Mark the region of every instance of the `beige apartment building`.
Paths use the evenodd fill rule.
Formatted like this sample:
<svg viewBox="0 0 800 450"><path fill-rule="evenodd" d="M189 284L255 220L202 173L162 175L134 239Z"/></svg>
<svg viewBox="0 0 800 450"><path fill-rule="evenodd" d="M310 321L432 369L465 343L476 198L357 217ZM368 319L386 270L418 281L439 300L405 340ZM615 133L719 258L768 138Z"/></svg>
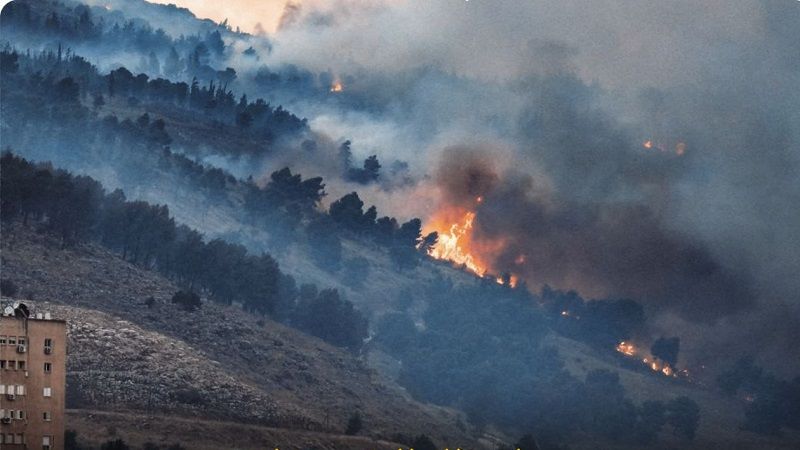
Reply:
<svg viewBox="0 0 800 450"><path fill-rule="evenodd" d="M31 314L26 306L18 303L0 308L0 449L5 450L62 450L64 446L64 425L66 358L66 323L62 320L52 320L48 314Z"/></svg>

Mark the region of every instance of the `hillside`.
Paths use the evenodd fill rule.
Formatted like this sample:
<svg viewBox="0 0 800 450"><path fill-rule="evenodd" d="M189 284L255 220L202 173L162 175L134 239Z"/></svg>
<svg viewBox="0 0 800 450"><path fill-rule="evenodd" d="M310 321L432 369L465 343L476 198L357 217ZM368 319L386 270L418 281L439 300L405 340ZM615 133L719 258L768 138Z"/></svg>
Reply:
<svg viewBox="0 0 800 450"><path fill-rule="evenodd" d="M688 396L698 403L701 411L701 418L695 440L689 444L680 440L668 432L661 432L659 443L650 448L679 449L691 448L699 449L793 449L800 440L800 435L796 432L788 432L780 436L763 436L742 430L740 426L744 420L745 399L724 397L719 393L709 388L661 376L646 369L640 371L628 370L619 364L615 364L608 358L599 357L596 351L585 344L554 335L550 337L550 344L556 347L563 358L569 373L582 378L591 370L602 369L616 372L620 377L620 382L625 388L628 396L636 402L651 400L666 401L677 396ZM593 448L589 442L585 442L580 448ZM639 448L635 446L627 447L618 445L614 448Z"/></svg>
<svg viewBox="0 0 800 450"><path fill-rule="evenodd" d="M466 430L466 419L456 412L415 402L398 386L350 354L263 317L250 316L237 308L206 302L200 311L188 314L168 302L176 286L157 275L127 263L94 244L63 250L48 236L18 225L4 229L2 244L2 275L19 285L22 298L31 299L33 304L69 322L68 426L95 443L115 433L133 443L154 441L166 444L177 437L192 444L198 418L206 429L238 427L243 430L239 448L257 448L256 441L273 440L283 447L313 445L330 448L397 448L368 439L339 436L351 411L362 412L368 436L387 439L395 433L427 433L444 442L476 442ZM627 370L583 344L553 334L548 341L562 356L569 372L582 379L593 368L617 372L624 387L634 401L663 400L686 394L698 402L703 413L697 437L690 448L791 448L793 439L761 437L738 429L744 405L738 399L725 399L710 391L643 372ZM657 448L687 448L685 443L664 431ZM575 441L576 448L593 448L591 439ZM218 448L214 441L205 441L193 448ZM157 301L151 309L143 302L150 295Z"/></svg>
<svg viewBox="0 0 800 450"><path fill-rule="evenodd" d="M149 411L157 403L160 409L184 416L242 422L277 427L339 433L352 413L359 411L365 420L364 434L387 437L396 433L411 434L426 433L438 440L472 442L463 420L456 412L418 403L351 354L262 317L250 316L239 309L206 302L200 312L186 313L168 301L177 288L167 280L125 262L105 250L90 244L62 251L48 236L20 226L4 227L2 243L2 278L12 280L21 290L20 298L33 300L35 305L67 319L70 325L69 395L68 408ZM156 300L151 309L144 302L150 295Z"/></svg>

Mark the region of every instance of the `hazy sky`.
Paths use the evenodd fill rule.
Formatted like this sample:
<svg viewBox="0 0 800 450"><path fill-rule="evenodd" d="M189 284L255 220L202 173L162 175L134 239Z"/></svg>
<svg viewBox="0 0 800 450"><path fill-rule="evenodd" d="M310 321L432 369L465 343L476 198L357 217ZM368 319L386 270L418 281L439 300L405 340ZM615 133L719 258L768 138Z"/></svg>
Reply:
<svg viewBox="0 0 800 450"><path fill-rule="evenodd" d="M259 22L267 32L273 32L276 28L281 14L285 4L285 0L149 0L153 3L172 4L188 8L196 15L201 18L207 18L217 21L221 21L227 18L233 27L239 26L244 32L253 32Z"/></svg>

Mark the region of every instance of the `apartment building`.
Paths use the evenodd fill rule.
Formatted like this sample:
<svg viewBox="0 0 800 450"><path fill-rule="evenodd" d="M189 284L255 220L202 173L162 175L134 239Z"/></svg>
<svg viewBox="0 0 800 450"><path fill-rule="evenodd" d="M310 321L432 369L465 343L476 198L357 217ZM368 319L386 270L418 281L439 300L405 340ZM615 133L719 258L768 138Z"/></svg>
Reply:
<svg viewBox="0 0 800 450"><path fill-rule="evenodd" d="M16 302L0 309L0 449L5 450L62 450L64 446L64 419L66 363L66 323L62 320L53 320L49 314L32 314L24 304Z"/></svg>

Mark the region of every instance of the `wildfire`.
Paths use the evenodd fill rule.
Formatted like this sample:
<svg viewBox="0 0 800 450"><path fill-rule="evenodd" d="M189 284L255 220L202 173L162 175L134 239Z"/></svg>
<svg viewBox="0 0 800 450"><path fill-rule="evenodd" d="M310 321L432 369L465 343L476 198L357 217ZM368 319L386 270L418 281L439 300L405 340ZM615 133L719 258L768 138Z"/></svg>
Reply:
<svg viewBox="0 0 800 450"><path fill-rule="evenodd" d="M663 143L647 139L641 144L646 150L655 149L661 152L669 152L669 147ZM676 142L674 149L674 154L678 156L683 156L685 153L687 148L686 143L682 142Z"/></svg>
<svg viewBox="0 0 800 450"><path fill-rule="evenodd" d="M343 84L339 81L335 81L331 86L329 90L329 91L333 93L337 93L341 92L345 89L344 88Z"/></svg>
<svg viewBox="0 0 800 450"><path fill-rule="evenodd" d="M488 266L492 255L498 255L507 247L504 239L483 239L476 241L473 237L473 225L476 216L475 212L461 208L454 207L441 209L426 225L425 233L436 231L439 236L436 245L428 250L428 255L436 259L452 261L455 265L462 266L480 277L494 281L498 284L515 288L519 282L519 277L511 273L495 272ZM485 197L479 196L474 198L475 204L480 204L485 201Z"/></svg>
<svg viewBox="0 0 800 450"><path fill-rule="evenodd" d="M514 275L510 275L507 279L503 279L505 278L501 276L495 277L495 279L496 283L502 285L508 284L512 288L517 286L518 281L518 277Z"/></svg>
<svg viewBox="0 0 800 450"><path fill-rule="evenodd" d="M468 269L478 275L483 276L487 270L477 263L474 257L462 247L463 242L462 240L472 229L475 213L467 212L462 221L462 222L453 223L449 228L449 232L439 234L439 239L436 245L429 250L429 255L437 259L449 260L459 265L463 265Z"/></svg>
<svg viewBox="0 0 800 450"><path fill-rule="evenodd" d="M670 365L651 356L646 356L641 359L643 364L649 367L652 371L661 373L665 376L672 377L677 377L677 374L674 369ZM615 347L616 351L623 354L628 357L637 357L639 351L634 344L626 341L622 341ZM688 372L684 369L681 373L688 377Z"/></svg>
<svg viewBox="0 0 800 450"><path fill-rule="evenodd" d="M636 353L636 349L634 345L625 341L621 341L616 347L616 350L619 352L624 354L628 356L634 356Z"/></svg>

